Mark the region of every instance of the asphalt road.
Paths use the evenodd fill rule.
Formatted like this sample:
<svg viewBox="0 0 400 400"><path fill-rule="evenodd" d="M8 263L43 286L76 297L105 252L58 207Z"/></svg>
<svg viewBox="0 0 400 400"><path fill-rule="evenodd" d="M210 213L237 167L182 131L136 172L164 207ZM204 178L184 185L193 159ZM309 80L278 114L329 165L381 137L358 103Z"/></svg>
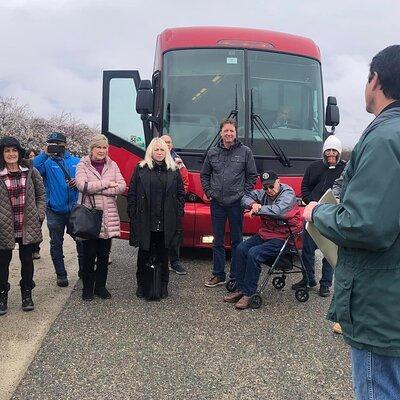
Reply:
<svg viewBox="0 0 400 400"><path fill-rule="evenodd" d="M258 310L236 311L232 305L221 302L226 292L223 287L206 288L203 281L210 276L210 252L186 252L182 258L189 272L186 276L171 275L170 298L156 303L139 300L135 296L135 276L136 251L123 241L114 241L108 286L113 295L111 300L96 300L88 304L80 299L80 283L51 327L38 352L12 398L16 400L88 399L270 399L307 400L352 399L350 362L347 348L341 337L331 333L331 324L324 318L330 299L319 298L316 290L312 290L308 303L297 303L289 285L298 278L288 279L288 285L280 292L270 285L264 295L264 306Z"/></svg>

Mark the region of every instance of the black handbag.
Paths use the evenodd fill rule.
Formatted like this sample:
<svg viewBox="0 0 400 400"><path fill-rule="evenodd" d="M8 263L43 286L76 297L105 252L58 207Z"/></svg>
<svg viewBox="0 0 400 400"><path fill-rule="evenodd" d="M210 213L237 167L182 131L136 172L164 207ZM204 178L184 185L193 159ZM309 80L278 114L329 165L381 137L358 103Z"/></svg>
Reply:
<svg viewBox="0 0 400 400"><path fill-rule="evenodd" d="M87 182L85 185L81 201L81 203L76 205L72 211L70 215L69 221L70 229L70 233L74 238L76 237L84 239L98 239L101 229L103 211L95 208L95 201L94 196L87 195L89 200L91 209L84 205L86 196Z"/></svg>

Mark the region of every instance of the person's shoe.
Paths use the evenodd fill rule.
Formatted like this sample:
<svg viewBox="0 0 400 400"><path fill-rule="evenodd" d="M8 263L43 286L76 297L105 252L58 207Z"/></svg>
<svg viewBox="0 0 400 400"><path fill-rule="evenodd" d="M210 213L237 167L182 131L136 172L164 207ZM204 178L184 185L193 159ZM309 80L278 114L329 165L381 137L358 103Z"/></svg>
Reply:
<svg viewBox="0 0 400 400"><path fill-rule="evenodd" d="M223 285L226 283L226 280L218 277L217 276L213 276L211 279L206 282L205 281L205 286L208 287L214 287L218 286Z"/></svg>
<svg viewBox="0 0 400 400"><path fill-rule="evenodd" d="M34 310L34 304L32 300L31 294L31 290L27 290L21 289L22 301L22 310L25 311L30 311Z"/></svg>
<svg viewBox="0 0 400 400"><path fill-rule="evenodd" d="M5 315L7 312L8 294L8 292L4 290L5 291L0 292L0 316Z"/></svg>
<svg viewBox="0 0 400 400"><path fill-rule="evenodd" d="M68 287L69 283L68 279L67 277L63 277L57 276L57 285L60 287Z"/></svg>
<svg viewBox="0 0 400 400"><path fill-rule="evenodd" d="M251 298L252 297L243 295L235 305L235 308L241 310L249 308L251 303Z"/></svg>
<svg viewBox="0 0 400 400"><path fill-rule="evenodd" d="M303 288L305 288L307 285L306 286L306 281L303 277L300 281L292 285L291 288L293 290L297 290ZM314 287L318 284L314 281L309 281L308 284L308 287Z"/></svg>
<svg viewBox="0 0 400 400"><path fill-rule="evenodd" d="M94 299L94 295L90 293L82 293L82 300L87 301L93 301Z"/></svg>
<svg viewBox="0 0 400 400"><path fill-rule="evenodd" d="M334 323L332 327L332 331L337 334L342 334L342 329L339 323L335 322L337 323Z"/></svg>
<svg viewBox="0 0 400 400"><path fill-rule="evenodd" d="M168 283L162 283L161 294L161 298L163 299L167 298L169 294L168 291Z"/></svg>
<svg viewBox="0 0 400 400"><path fill-rule="evenodd" d="M112 296L110 292L104 287L99 287L101 288L97 288L94 290L94 294L103 299L110 299Z"/></svg>
<svg viewBox="0 0 400 400"><path fill-rule="evenodd" d="M38 252L33 252L32 256L33 260L37 260L41 258L40 253Z"/></svg>
<svg viewBox="0 0 400 400"><path fill-rule="evenodd" d="M235 303L239 301L243 295L244 294L240 291L236 291L232 293L231 293L223 298L223 301L229 303Z"/></svg>
<svg viewBox="0 0 400 400"><path fill-rule="evenodd" d="M319 296L324 297L329 297L330 295L330 288L328 286L324 285L320 285L319 294Z"/></svg>
<svg viewBox="0 0 400 400"><path fill-rule="evenodd" d="M176 263L175 263L169 267L170 271L172 271L179 275L186 275L187 273L186 269L178 262Z"/></svg>

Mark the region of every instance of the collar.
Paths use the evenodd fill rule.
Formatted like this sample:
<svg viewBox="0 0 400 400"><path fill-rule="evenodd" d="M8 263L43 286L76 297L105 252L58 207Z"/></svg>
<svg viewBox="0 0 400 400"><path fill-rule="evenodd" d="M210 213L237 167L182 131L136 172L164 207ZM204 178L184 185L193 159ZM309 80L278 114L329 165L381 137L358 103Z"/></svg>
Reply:
<svg viewBox="0 0 400 400"><path fill-rule="evenodd" d="M400 100L396 100L394 101L385 107L379 114L379 115L388 110L392 108L399 107L400 107Z"/></svg>

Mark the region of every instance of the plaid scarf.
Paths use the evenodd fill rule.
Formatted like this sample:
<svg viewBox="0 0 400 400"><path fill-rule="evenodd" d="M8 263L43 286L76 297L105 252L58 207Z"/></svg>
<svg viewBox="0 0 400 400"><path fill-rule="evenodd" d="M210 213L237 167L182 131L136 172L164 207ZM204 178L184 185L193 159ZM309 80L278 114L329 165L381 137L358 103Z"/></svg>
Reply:
<svg viewBox="0 0 400 400"><path fill-rule="evenodd" d="M14 226L15 238L22 238L23 226L23 220L25 200L26 178L29 170L21 170L17 172L9 172L8 170L6 175L2 175L1 177L4 181L7 188L10 200L12 207L14 218Z"/></svg>

